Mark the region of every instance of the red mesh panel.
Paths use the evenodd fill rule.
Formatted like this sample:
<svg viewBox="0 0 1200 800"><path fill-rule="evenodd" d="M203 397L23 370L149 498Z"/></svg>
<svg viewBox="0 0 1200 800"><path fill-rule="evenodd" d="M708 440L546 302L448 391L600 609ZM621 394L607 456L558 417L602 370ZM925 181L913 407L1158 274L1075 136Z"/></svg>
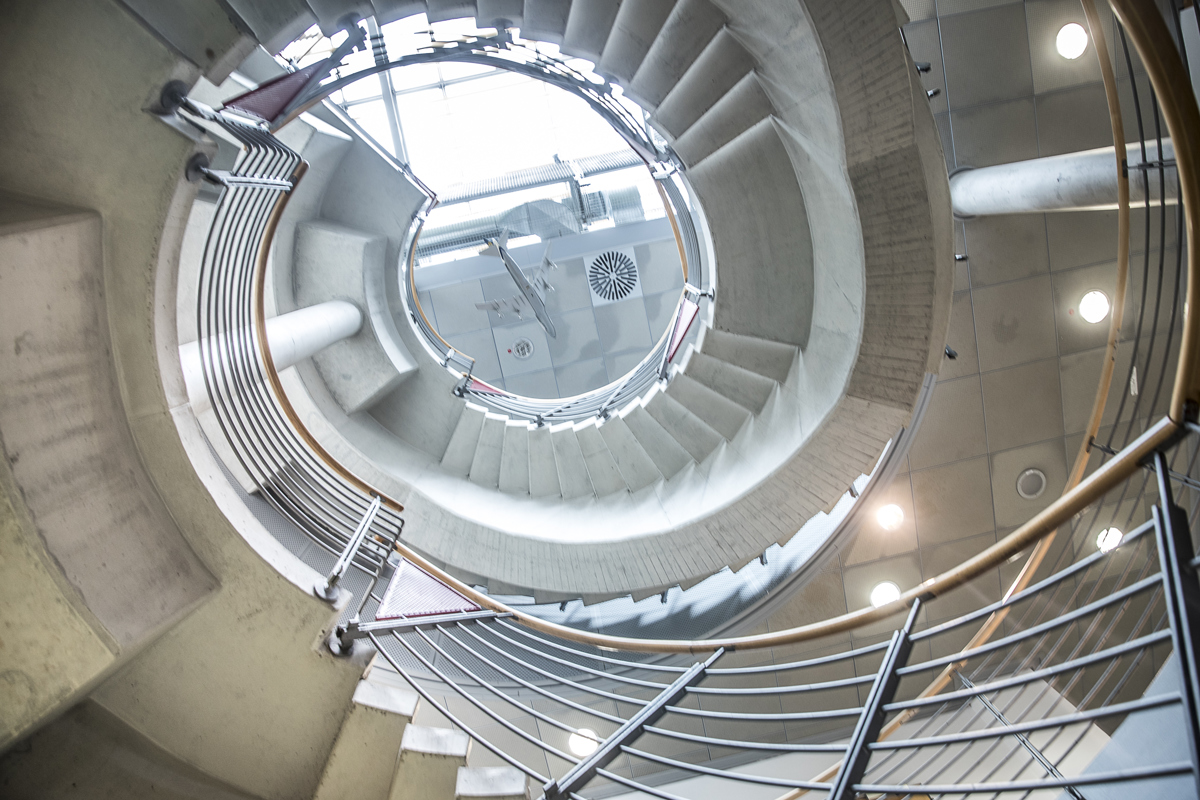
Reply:
<svg viewBox="0 0 1200 800"><path fill-rule="evenodd" d="M268 121L274 120L287 105L298 95L310 78L325 65L323 61L292 73L278 77L226 102L225 107L234 108Z"/></svg>
<svg viewBox="0 0 1200 800"><path fill-rule="evenodd" d="M680 320L670 344L668 361L673 360L681 344L696 316L698 312L698 305L690 300L685 299L680 310Z"/></svg>
<svg viewBox="0 0 1200 800"><path fill-rule="evenodd" d="M477 611L481 608L422 569L405 560L400 563L385 593L376 615L378 620L419 617L442 614Z"/></svg>

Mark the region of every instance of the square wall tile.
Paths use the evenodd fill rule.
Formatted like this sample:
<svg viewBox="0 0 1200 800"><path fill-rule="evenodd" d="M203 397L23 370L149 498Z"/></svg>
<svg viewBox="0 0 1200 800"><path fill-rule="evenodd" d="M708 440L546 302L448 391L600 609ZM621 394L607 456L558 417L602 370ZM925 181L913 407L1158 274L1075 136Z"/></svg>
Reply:
<svg viewBox="0 0 1200 800"><path fill-rule="evenodd" d="M939 0L937 4L938 12L943 17L950 15L982 10L1021 2L1021 0Z"/></svg>
<svg viewBox="0 0 1200 800"><path fill-rule="evenodd" d="M1001 587L999 570L991 569L969 582L937 598L936 602L929 603L926 607L929 620L935 622L955 617L998 601L1001 597ZM996 543L996 535L993 531L981 535L937 546L922 549L921 554L923 572L927 579L951 570Z"/></svg>
<svg viewBox="0 0 1200 800"><path fill-rule="evenodd" d="M989 371L1057 355L1050 277L1044 276L978 289L973 292L973 300L981 370Z"/></svg>
<svg viewBox="0 0 1200 800"><path fill-rule="evenodd" d="M850 565L873 561L916 550L918 546L914 516L911 486L907 472L895 477L890 485L872 497L872 505L862 517L852 543L842 553L843 564ZM876 518L876 510L891 503L899 506L904 514L903 520L895 530L884 530Z"/></svg>
<svg viewBox="0 0 1200 800"><path fill-rule="evenodd" d="M486 329L472 332L451 335L446 337L447 341L461 352L475 359L473 374L486 382L493 383L503 377L499 359L496 349L492 330Z"/></svg>
<svg viewBox="0 0 1200 800"><path fill-rule="evenodd" d="M936 88L944 90L937 96L930 99L930 110L936 115L948 111L945 88L945 78L942 65L941 40L938 21L934 18L923 22L918 22L907 25L904 29L905 40L914 61L930 63L930 70L920 76L923 88L927 90Z"/></svg>
<svg viewBox="0 0 1200 800"><path fill-rule="evenodd" d="M987 452L987 438L985 434L983 401L978 377L970 376L956 380L939 381L935 387L931 401L909 453L911 467L916 470L982 455Z"/></svg>
<svg viewBox="0 0 1200 800"><path fill-rule="evenodd" d="M940 17L950 107L954 109L1011 99L1032 94L1033 87L1024 4L1015 4Z"/></svg>
<svg viewBox="0 0 1200 800"><path fill-rule="evenodd" d="M438 332L444 337L459 333L484 329L490 327L489 323L488 312L476 308L476 303L481 303L485 301L480 281L472 280L431 290L430 295L438 323Z"/></svg>
<svg viewBox="0 0 1200 800"><path fill-rule="evenodd" d="M671 324L681 295L680 290L670 290L666 292L651 295L647 295L642 298L645 308L651 341L656 343Z"/></svg>
<svg viewBox="0 0 1200 800"><path fill-rule="evenodd" d="M533 321L526 321L517 325L494 329L493 333L502 372L506 380L515 376L553 368L552 359L547 337L540 323ZM513 352L513 345L521 338L528 339L533 345L533 352L528 358L520 359Z"/></svg>
<svg viewBox="0 0 1200 800"><path fill-rule="evenodd" d="M1056 42L1059 31L1067 23L1077 23L1087 30L1088 24L1079 0L1030 0L1026 3L1034 90L1037 94L1103 80L1095 48L1090 36L1087 49L1077 59L1067 59L1057 51ZM1112 19L1107 4L1100 3L1096 6L1103 18Z"/></svg>
<svg viewBox="0 0 1200 800"><path fill-rule="evenodd" d="M1113 145L1111 124L1102 83L1085 85L1036 97L1039 147L1041 156L1051 156Z"/></svg>
<svg viewBox="0 0 1200 800"><path fill-rule="evenodd" d="M908 16L911 22L934 18L937 13L935 0L901 0L901 4ZM908 29L906 26L906 33Z"/></svg>
<svg viewBox="0 0 1200 800"><path fill-rule="evenodd" d="M984 217L968 220L965 224L965 233L970 255L971 280L974 287L1020 279L1047 273L1049 269L1045 214L1021 214Z"/></svg>
<svg viewBox="0 0 1200 800"><path fill-rule="evenodd" d="M874 587L883 581L889 581L897 585L903 592L918 585L923 580L919 558L916 552L852 567L848 567L843 570L847 606L851 611L870 607L870 593ZM890 620L885 622L880 630L894 630L897 624ZM854 635L869 635L869 631L859 630Z"/></svg>
<svg viewBox="0 0 1200 800"><path fill-rule="evenodd" d="M987 425L987 438L992 452L1063 436L1063 421L1058 358L1051 358L999 371L986 373L982 376Z"/></svg>
<svg viewBox="0 0 1200 800"><path fill-rule="evenodd" d="M593 309L588 307L552 315L557 335L555 339L549 339L548 344L554 365L558 367L584 360L601 358L602 350L598 335Z"/></svg>
<svg viewBox="0 0 1200 800"><path fill-rule="evenodd" d="M992 490L997 526L1020 526L1060 496L1065 485L1068 470L1062 440L1053 440L994 454L992 458ZM1031 468L1039 469L1045 474L1047 485L1041 495L1034 499L1024 499L1017 493L1016 481L1023 471Z"/></svg>
<svg viewBox="0 0 1200 800"><path fill-rule="evenodd" d="M580 394L603 386L609 382L607 370L603 359L598 358L586 361L580 361L555 369L555 373L560 396L568 397Z"/></svg>
<svg viewBox="0 0 1200 800"><path fill-rule="evenodd" d="M1045 215L1047 231L1050 268L1055 271L1110 261L1116 259L1118 224L1117 211L1053 213Z"/></svg>
<svg viewBox="0 0 1200 800"><path fill-rule="evenodd" d="M622 377L637 366L648 353L648 349L642 349L616 354L606 354L605 361L610 381L614 381Z"/></svg>
<svg viewBox="0 0 1200 800"><path fill-rule="evenodd" d="M553 287L553 291L547 293L545 303L553 319L554 313L588 307L592 304L590 291L587 281L583 259L569 259L557 263L559 268L555 270L549 270L546 276L548 283Z"/></svg>
<svg viewBox="0 0 1200 800"><path fill-rule="evenodd" d="M912 472L915 511L919 543L924 547L965 538L994 530L988 462L986 456L938 467Z"/></svg>
<svg viewBox="0 0 1200 800"><path fill-rule="evenodd" d="M506 378L506 386L508 391L520 395L537 398L556 398L562 396L557 385L554 370L549 369L540 371L511 376Z"/></svg>
<svg viewBox="0 0 1200 800"><path fill-rule="evenodd" d="M1053 296L1060 353L1066 354L1103 346L1107 344L1111 312L1098 322L1092 323L1084 319L1079 312L1080 301L1089 292L1095 290L1103 292L1111 303L1115 295L1116 273L1116 263L1110 263L1057 272L1053 275ZM1130 323L1136 328L1133 299L1127 296L1126 309L1122 327L1124 331Z"/></svg>
<svg viewBox="0 0 1200 800"><path fill-rule="evenodd" d="M642 298L638 297L596 307L595 312L597 330L605 353L615 353L635 348L649 348L652 343L647 317L646 306Z"/></svg>
<svg viewBox="0 0 1200 800"><path fill-rule="evenodd" d="M943 358L939 374L939 381L948 380L978 373L979 369L978 355L975 332L975 325L970 292L962 291L954 294L947 340L947 345L956 351L958 355L956 359Z"/></svg>
<svg viewBox="0 0 1200 800"><path fill-rule="evenodd" d="M673 290L678 292L682 290L684 282L678 246L673 238L669 240L634 246L634 251L643 293L650 294Z"/></svg>
<svg viewBox="0 0 1200 800"><path fill-rule="evenodd" d="M964 110L953 110L951 116L957 167L982 167L1036 158L1039 154L1034 102L1032 98L1022 98L1016 100L976 107Z"/></svg>

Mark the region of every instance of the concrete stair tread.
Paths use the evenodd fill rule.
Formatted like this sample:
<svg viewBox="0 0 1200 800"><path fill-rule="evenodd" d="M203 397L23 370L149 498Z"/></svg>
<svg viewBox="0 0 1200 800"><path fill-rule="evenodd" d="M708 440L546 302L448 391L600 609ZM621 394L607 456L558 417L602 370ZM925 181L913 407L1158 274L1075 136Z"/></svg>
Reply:
<svg viewBox="0 0 1200 800"><path fill-rule="evenodd" d="M725 25L726 17L720 9L708 0L679 0L671 11L658 36L646 55L629 85L627 93L647 109L654 109L658 107L714 37Z"/></svg>
<svg viewBox="0 0 1200 800"><path fill-rule="evenodd" d="M414 14L427 12L427 5L425 0L372 0L372 5L375 11L376 22L381 26L397 20L405 18Z"/></svg>
<svg viewBox="0 0 1200 800"><path fill-rule="evenodd" d="M469 479L478 485L488 488L498 488L507 417L487 414L483 421L469 473Z"/></svg>
<svg viewBox="0 0 1200 800"><path fill-rule="evenodd" d="M695 459L649 411L640 404L634 404L621 418L659 472L665 478L670 479L690 464L695 463Z"/></svg>
<svg viewBox="0 0 1200 800"><path fill-rule="evenodd" d="M569 500L589 496L595 494L581 447L572 423L566 423L556 428L551 426L550 436L562 497Z"/></svg>
<svg viewBox="0 0 1200 800"><path fill-rule="evenodd" d="M628 489L633 493L662 479L662 473L651 457L640 443L625 420L620 415L615 415L603 423L599 430L615 462Z"/></svg>
<svg viewBox="0 0 1200 800"><path fill-rule="evenodd" d="M466 2L462 0L427 0L427 18L430 23L468 17L475 17L477 9L475 1Z"/></svg>
<svg viewBox="0 0 1200 800"><path fill-rule="evenodd" d="M582 0L571 4L560 49L564 54L587 59L595 63L599 62L618 12L622 0Z"/></svg>
<svg viewBox="0 0 1200 800"><path fill-rule="evenodd" d="M781 384L786 383L795 360L797 349L794 345L710 328L706 330L700 348L700 352L758 374Z"/></svg>
<svg viewBox="0 0 1200 800"><path fill-rule="evenodd" d="M519 27L523 26L524 8L524 0L476 0L476 23L478 27L485 28L492 27L492 23L498 19L507 19L511 27Z"/></svg>
<svg viewBox="0 0 1200 800"><path fill-rule="evenodd" d="M463 408L457 424L441 460L442 467L455 474L466 476L470 471L486 414L485 410L467 403Z"/></svg>
<svg viewBox="0 0 1200 800"><path fill-rule="evenodd" d="M644 407L649 415L697 462L701 461L717 448L724 439L718 431L669 394L660 391L655 393ZM680 375L673 381L678 383Z"/></svg>
<svg viewBox="0 0 1200 800"><path fill-rule="evenodd" d="M493 800L524 800L529 797L529 781L524 773L512 767L502 766L498 767L460 767L456 775L455 798L489 798Z"/></svg>
<svg viewBox="0 0 1200 800"><path fill-rule="evenodd" d="M529 446L529 432L527 423L511 422L505 425L498 481L498 488L503 492L521 495L530 493Z"/></svg>
<svg viewBox="0 0 1200 800"><path fill-rule="evenodd" d="M344 797L385 798L395 777L395 756L408 734L419 700L417 693L394 686L387 680L379 680L374 669L356 686L352 702L328 756L314 796L315 800L333 800Z"/></svg>
<svg viewBox="0 0 1200 800"><path fill-rule="evenodd" d="M628 489L625 480L605 440L593 419L581 426L575 431L595 495L601 497Z"/></svg>
<svg viewBox="0 0 1200 800"><path fill-rule="evenodd" d="M702 385L720 394L756 415L761 413L768 400L778 384L771 379L752 371L701 352L692 352L688 360L685 374Z"/></svg>
<svg viewBox="0 0 1200 800"><path fill-rule="evenodd" d="M556 43L561 43L565 32L569 13L572 4L571 0L525 0L524 6L522 35L531 39Z"/></svg>
<svg viewBox="0 0 1200 800"><path fill-rule="evenodd" d="M680 137L747 74L755 68L756 62L749 52L727 28L723 28L705 48L667 95L652 116L656 123L673 136Z"/></svg>
<svg viewBox="0 0 1200 800"><path fill-rule="evenodd" d="M449 797L455 790L459 768L465 768L470 750L470 739L465 733L452 729L410 724L405 730L397 758L393 760L394 772L389 800L425 800Z"/></svg>
<svg viewBox="0 0 1200 800"><path fill-rule="evenodd" d="M547 426L529 429L527 446L529 475L529 492L532 497L550 497L562 495L550 430Z"/></svg>
<svg viewBox="0 0 1200 800"><path fill-rule="evenodd" d="M683 373L676 376L667 389L667 394L678 402L703 421L726 440L732 440L751 416L751 411Z"/></svg>
<svg viewBox="0 0 1200 800"><path fill-rule="evenodd" d="M627 84L634 76L675 5L676 0L623 0L596 70L622 84Z"/></svg>
<svg viewBox="0 0 1200 800"><path fill-rule="evenodd" d="M774 108L755 72L750 72L713 105L685 132L676 140L674 147L681 159L689 166L696 164L732 140L759 121L775 113Z"/></svg>

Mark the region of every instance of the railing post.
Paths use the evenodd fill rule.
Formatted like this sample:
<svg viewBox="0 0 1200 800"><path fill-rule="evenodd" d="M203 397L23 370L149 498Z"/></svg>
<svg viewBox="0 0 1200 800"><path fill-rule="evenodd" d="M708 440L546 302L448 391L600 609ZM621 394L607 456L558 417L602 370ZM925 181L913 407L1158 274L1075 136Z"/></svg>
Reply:
<svg viewBox="0 0 1200 800"><path fill-rule="evenodd" d="M1165 597L1174 650L1180 666L1183 687L1180 693L1198 794L1200 794L1200 679L1197 668L1197 653L1200 649L1200 581L1191 563L1195 556L1186 513L1174 503L1170 484L1171 476L1165 456L1160 450L1153 456L1161 505L1152 509Z"/></svg>
<svg viewBox="0 0 1200 800"><path fill-rule="evenodd" d="M353 560L380 508L382 501L380 496L375 496L343 552L338 559L328 577L322 582L318 582L314 590L317 595L330 602L334 601L338 595L337 585Z"/></svg>
<svg viewBox="0 0 1200 800"><path fill-rule="evenodd" d="M605 766L622 752L622 747L639 737L647 725L651 725L666 713L666 707L676 702L686 694L687 689L700 681L705 675L707 670L723 653L724 649L718 649L705 661L696 663L662 691L601 743L595 752L581 761L559 779L548 782L543 788L543 800L560 800L579 790Z"/></svg>
<svg viewBox="0 0 1200 800"><path fill-rule="evenodd" d="M919 599L914 601L905 625L894 633L853 734L845 757L828 796L829 800L854 800L856 793L852 786L860 782L866 771L871 754L868 745L876 741L883 726L885 715L881 707L893 700L900 678L896 671L906 664L912 649L910 634L916 620L921 604Z"/></svg>

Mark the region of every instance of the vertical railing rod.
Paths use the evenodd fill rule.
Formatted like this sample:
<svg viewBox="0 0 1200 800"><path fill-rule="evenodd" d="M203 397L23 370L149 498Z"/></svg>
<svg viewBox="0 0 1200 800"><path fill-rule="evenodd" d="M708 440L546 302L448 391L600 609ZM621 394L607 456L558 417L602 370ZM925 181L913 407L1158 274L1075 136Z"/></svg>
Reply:
<svg viewBox="0 0 1200 800"><path fill-rule="evenodd" d="M871 755L868 745L876 741L884 723L885 715L882 707L893 700L900 678L896 671L906 664L912 649L911 631L919 612L921 602L918 598L914 602L904 626L894 633L853 734L845 757L828 796L829 800L853 800L856 796L854 785L862 780L867 768Z"/></svg>
<svg viewBox="0 0 1200 800"><path fill-rule="evenodd" d="M319 582L315 588L316 594L326 600L332 602L336 599L338 592L337 586L349 565L352 561L366 536L381 506L382 501L380 496L374 496L371 503L347 545L328 576L324 582Z"/></svg>
<svg viewBox="0 0 1200 800"><path fill-rule="evenodd" d="M1057 779L1065 779L1063 775L1049 758L1031 742L1027 735L1015 732L1014 736L1020 744L1051 776ZM989 699L981 694L977 698L981 703L1002 725L1011 727L1013 724L999 708ZM1076 800L1086 800L1085 796L1076 788L1068 785L1064 790ZM958 677L966 688L974 688L975 684L962 673L958 673Z"/></svg>
<svg viewBox="0 0 1200 800"><path fill-rule="evenodd" d="M1186 516L1174 502L1170 482L1170 474L1165 456L1161 451L1155 451L1153 458L1157 476L1160 504L1152 509L1158 543L1159 556L1169 623L1175 653L1179 663L1183 685L1182 706L1197 791L1200 795L1200 678L1197 673L1197 652L1200 647L1200 580L1190 566L1195 555Z"/></svg>

